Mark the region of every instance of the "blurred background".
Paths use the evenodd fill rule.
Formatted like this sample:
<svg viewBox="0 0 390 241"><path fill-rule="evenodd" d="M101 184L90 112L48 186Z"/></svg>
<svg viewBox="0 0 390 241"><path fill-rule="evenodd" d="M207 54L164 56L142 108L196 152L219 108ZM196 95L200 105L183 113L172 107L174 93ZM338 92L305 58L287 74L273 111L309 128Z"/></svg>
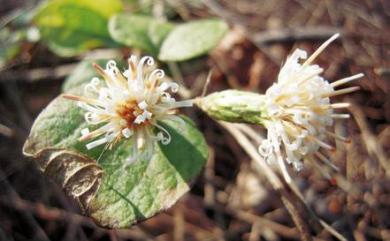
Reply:
<svg viewBox="0 0 390 241"><path fill-rule="evenodd" d="M263 93L275 80L280 66L291 51L298 47L311 52L337 31L343 36L319 56L316 62L325 69L324 77L333 81L362 71L366 77L356 82L362 90L342 98L354 104L350 109L353 117L336 123L336 131L351 137L349 144L335 142L337 149L331 156L331 161L341 170L328 179L314 168L307 166L300 173L293 173L294 180L301 190L308 206L319 217L349 240L363 241L390 240L390 163L388 158L390 147L390 64L389 60L390 32L390 0L283 0L275 1L253 0L192 0L175 1L171 0L123 0L124 12L136 13L177 22L213 17L221 18L229 24L229 31L214 49L207 54L168 68L168 74L183 80L191 97L200 95L209 69L213 71L208 93L229 88L240 89ZM210 147L211 155L204 170L194 184L193 189L169 210L126 230L109 230L98 227L92 220L81 215L76 202L65 196L60 187L41 174L30 159L23 157L21 150L34 119L49 102L60 93L63 81L83 58L125 59L135 49L121 44L111 44L89 47L72 54L64 54L56 49L33 18L42 3L38 1L0 0L0 240L60 240L64 241L81 240L172 240L176 241L205 240L258 241L301 240L299 233L280 199L264 177L258 175L251 160L228 132L196 108L187 112L204 134ZM308 217L307 224L314 240L339 240L327 230L316 225ZM83 25L95 24L84 19Z"/></svg>

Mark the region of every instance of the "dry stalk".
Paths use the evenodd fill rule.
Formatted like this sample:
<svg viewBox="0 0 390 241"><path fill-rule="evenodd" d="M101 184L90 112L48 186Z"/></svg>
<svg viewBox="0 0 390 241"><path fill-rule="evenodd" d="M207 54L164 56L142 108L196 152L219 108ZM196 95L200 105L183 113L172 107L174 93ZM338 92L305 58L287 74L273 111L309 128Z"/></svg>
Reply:
<svg viewBox="0 0 390 241"><path fill-rule="evenodd" d="M264 176L268 179L274 189L281 195L281 199L300 233L301 239L304 241L309 241L313 240L313 239L310 233L309 225L305 222L303 217L303 213L300 212L301 210L294 201L292 196L287 190L282 182L277 175L265 161L261 157L258 153L256 149L252 144L248 138L233 124L228 123L224 122L218 122L230 132L241 146L254 161L260 166L260 170Z"/></svg>

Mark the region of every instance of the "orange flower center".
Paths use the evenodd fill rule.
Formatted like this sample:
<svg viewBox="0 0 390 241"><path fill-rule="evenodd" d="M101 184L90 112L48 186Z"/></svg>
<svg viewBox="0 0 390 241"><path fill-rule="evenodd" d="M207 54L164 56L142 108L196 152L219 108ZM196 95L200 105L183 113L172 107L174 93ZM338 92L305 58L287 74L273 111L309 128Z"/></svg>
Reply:
<svg viewBox="0 0 390 241"><path fill-rule="evenodd" d="M116 110L117 114L124 120L126 121L126 126L131 129L135 127L134 124L134 122L138 115L142 114L143 112L144 111L140 108L139 107L137 101L133 99L132 99L121 104L117 105ZM141 124L145 124L148 122L146 121Z"/></svg>

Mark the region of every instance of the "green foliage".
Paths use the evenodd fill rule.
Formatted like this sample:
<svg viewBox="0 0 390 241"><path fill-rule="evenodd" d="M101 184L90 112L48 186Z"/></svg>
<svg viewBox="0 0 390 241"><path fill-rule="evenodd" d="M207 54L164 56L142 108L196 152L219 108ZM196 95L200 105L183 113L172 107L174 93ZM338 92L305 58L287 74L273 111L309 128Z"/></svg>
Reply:
<svg viewBox="0 0 390 241"><path fill-rule="evenodd" d="M139 14L149 15L153 15L153 10L157 1L153 0L124 0L124 3L127 4L128 8L130 9L132 13ZM161 14L169 18L175 15L175 10L171 5L170 7L169 1L166 1L162 2L164 6Z"/></svg>
<svg viewBox="0 0 390 241"><path fill-rule="evenodd" d="M21 41L23 37L21 32L19 31L13 32L8 29L8 28L4 28L0 30L0 69L10 60L12 59L19 53Z"/></svg>
<svg viewBox="0 0 390 241"><path fill-rule="evenodd" d="M195 21L183 24L173 29L164 41L160 50L159 59L163 61L181 61L196 57L206 53L210 50L215 47L227 31L228 27L226 23L220 20L214 19L207 20L203 20Z"/></svg>
<svg viewBox="0 0 390 241"><path fill-rule="evenodd" d="M120 0L54 0L47 2L40 8L35 17L34 21L41 31L42 38L46 41L51 49L60 56L71 56L79 54L86 50L104 45L113 45L107 30L107 23L110 16L122 10L122 4Z"/></svg>
<svg viewBox="0 0 390 241"><path fill-rule="evenodd" d="M162 41L171 30L174 26L172 24L165 22L160 22L151 17L143 15L127 14L119 14L110 18L109 27L109 31L113 39L120 43L130 47L135 47L156 55L160 46Z"/></svg>
<svg viewBox="0 0 390 241"><path fill-rule="evenodd" d="M133 140L123 139L111 149L106 149L98 147L88 151L85 147L85 142L78 141L81 130L87 126L84 117L84 111L78 107L76 102L67 100L59 96L39 115L24 146L24 153L34 158L38 166L47 176L51 177L64 188L65 192L77 200L86 214L92 217L99 225L114 228L126 228L139 221L150 217L170 207L185 193L190 189L189 185L201 170L207 159L208 149L203 136L188 118L182 117L183 122L168 121L161 123L170 133L172 140L168 145L156 144L154 148L154 153L150 160L140 159L131 165L127 165L127 158L131 156ZM87 63L82 63L75 73L84 77L78 78L72 75L64 86L66 92L81 95L85 83L89 81L91 76ZM84 70L85 75L81 75Z"/></svg>
<svg viewBox="0 0 390 241"><path fill-rule="evenodd" d="M138 154L138 160L129 166L127 160L133 153L133 139L121 139L111 150L102 146L87 150L85 146L87 143L78 140L81 130L87 127L84 117L84 111L74 102L59 96L37 117L23 150L26 155L32 157L43 172L64 188L67 194L77 200L85 213L93 218L99 225L114 228L126 228L139 221L150 217L170 207L185 193L190 189L189 185L201 170L207 159L208 149L203 136L188 118L181 116L182 122L167 121L159 123L170 133L172 140L167 146L156 142L153 148L153 156ZM227 30L227 25L219 20L204 20L178 25L163 21L159 21L150 16L122 13L122 3L118 0L53 0L45 3L34 17L35 24L39 27L42 38L55 53L62 56L71 56L79 54L89 49L101 46L113 46L117 43L142 50L167 61L177 61L186 60L206 53L215 46ZM89 61L83 61L63 85L63 91L77 95L83 95L83 88L96 74Z"/></svg>
<svg viewBox="0 0 390 241"><path fill-rule="evenodd" d="M109 24L109 31L113 39L120 43L130 47L134 47L148 52L156 56L158 55L160 60L167 61L181 61L190 59L206 53L216 46L226 32L228 27L223 21L214 19L202 20L187 23L175 26L171 23L158 21L151 17L143 15L127 14L119 14L112 17Z"/></svg>
<svg viewBox="0 0 390 241"><path fill-rule="evenodd" d="M174 27L174 25L170 23L166 22L154 21L150 24L148 31L148 34L152 42L157 49L160 49L162 43L167 36Z"/></svg>

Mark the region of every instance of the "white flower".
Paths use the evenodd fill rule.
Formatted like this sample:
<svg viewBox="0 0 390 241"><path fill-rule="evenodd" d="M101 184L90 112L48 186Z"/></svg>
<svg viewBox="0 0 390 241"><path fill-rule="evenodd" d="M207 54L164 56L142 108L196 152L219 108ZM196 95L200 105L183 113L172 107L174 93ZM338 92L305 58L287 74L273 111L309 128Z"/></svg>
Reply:
<svg viewBox="0 0 390 241"><path fill-rule="evenodd" d="M86 111L85 116L86 123L97 127L92 131L87 128L82 130L80 140L83 141L90 141L86 146L88 150L104 144L110 148L120 140L124 138L134 138L136 144L133 145L132 156L128 159L129 163L139 158L138 153L146 154L145 158L150 157L154 150L154 145L156 141L161 141L162 144L167 144L172 140L169 132L160 125L159 121L167 120L182 121L179 117L175 116L175 108L192 106L192 100L180 101L176 101L167 91L177 92L179 87L176 83L162 81L164 77L164 70L154 68L154 61L152 57L144 57L139 60L134 54L128 60L129 67L122 74L117 67L115 61L109 61L105 70L94 63L94 67L103 78L104 82L95 77L85 87L84 92L84 96L64 95L65 98L78 101L80 107ZM157 134L153 134L156 127L158 129Z"/></svg>
<svg viewBox="0 0 390 241"><path fill-rule="evenodd" d="M348 118L349 114L341 114L335 113L335 109L348 107L349 103L342 103L330 104L330 97L348 93L358 90L360 87L353 87L337 90L334 89L341 85L356 79L361 78L364 74L359 74L330 83L321 76L323 69L317 65L311 64L314 59L334 40L340 35L337 34L333 36L322 45L308 58L306 52L299 49L295 50L287 59L278 76L278 80L266 92L266 116L264 124L267 129L267 139L263 141L259 147L259 152L268 162L277 164L281 167L284 174L286 175L286 168L284 161L292 165L299 171L302 167L302 162L304 159L317 158L323 161L327 161L325 156L320 152L320 148L331 150L335 149L325 141L330 137L337 138L346 141L346 138L339 136L328 130L333 124L334 118ZM308 59L301 64L298 60Z"/></svg>

